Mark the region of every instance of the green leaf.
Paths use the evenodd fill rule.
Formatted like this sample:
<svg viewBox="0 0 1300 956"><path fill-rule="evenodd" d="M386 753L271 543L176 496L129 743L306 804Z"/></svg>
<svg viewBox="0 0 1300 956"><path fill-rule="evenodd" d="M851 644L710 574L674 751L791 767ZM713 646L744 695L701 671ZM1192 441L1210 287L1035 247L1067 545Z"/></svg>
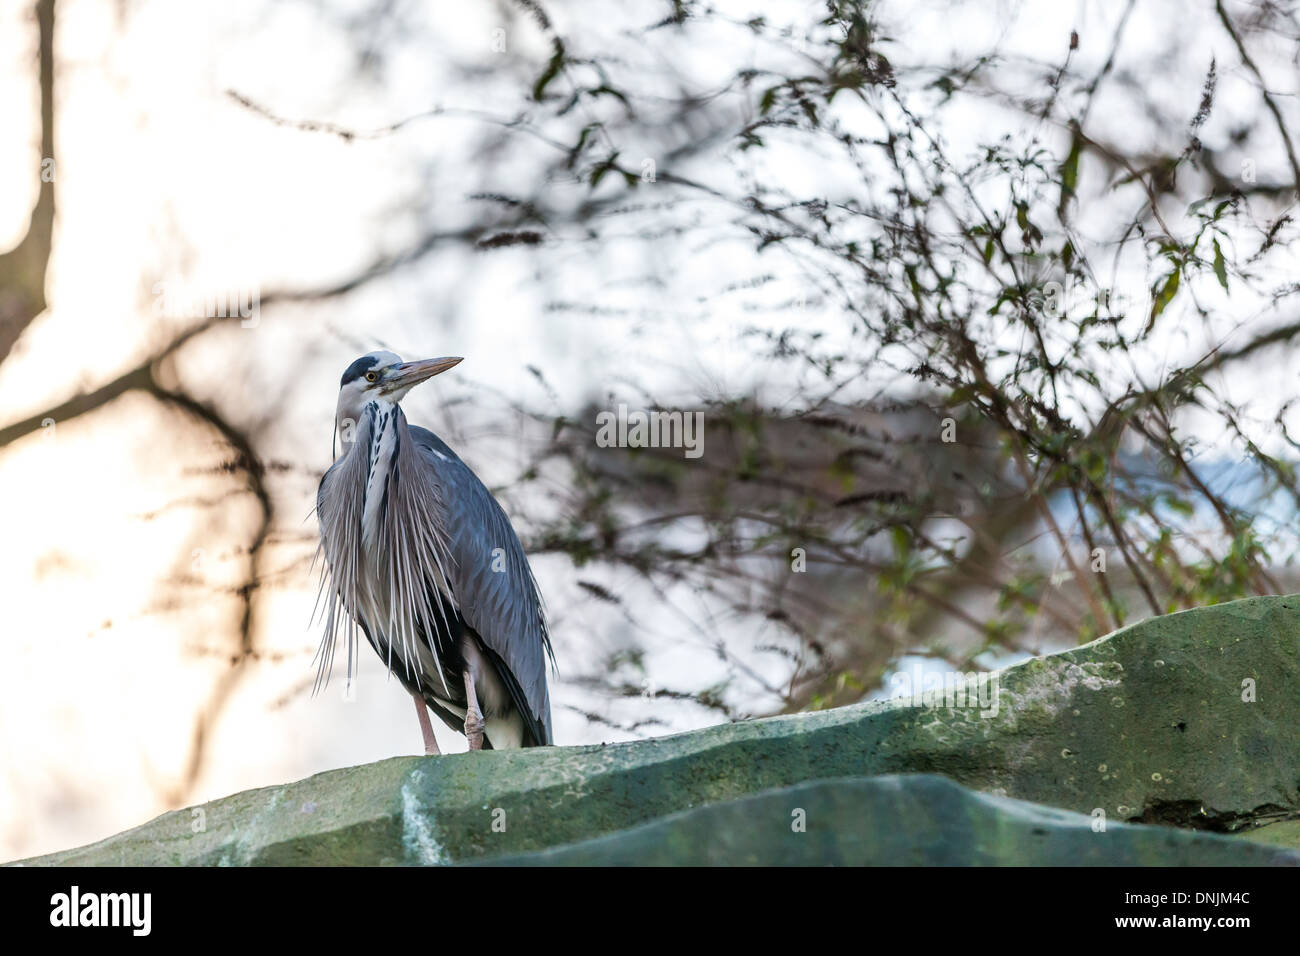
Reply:
<svg viewBox="0 0 1300 956"><path fill-rule="evenodd" d="M596 165L592 170L590 174L590 188L594 190L599 184L606 174L617 167L618 152L614 152L604 161Z"/></svg>
<svg viewBox="0 0 1300 956"><path fill-rule="evenodd" d="M593 99L603 96L610 96L616 98L626 106L630 106L627 96L619 90L604 84L587 90L588 95Z"/></svg>
<svg viewBox="0 0 1300 956"><path fill-rule="evenodd" d="M541 101L548 85L559 73L565 63L565 50L563 44L557 39L554 43L554 51L545 69L534 85L532 93L534 100Z"/></svg>
<svg viewBox="0 0 1300 956"><path fill-rule="evenodd" d="M1178 290L1180 282L1180 269L1176 266L1158 288L1154 296L1150 317L1144 332L1149 331L1155 322L1175 296Z"/></svg>
<svg viewBox="0 0 1300 956"><path fill-rule="evenodd" d="M577 141L570 151L566 164L569 168L572 168L585 148L591 140L592 134L601 127L601 124L594 122L586 125L582 130Z"/></svg>
<svg viewBox="0 0 1300 956"><path fill-rule="evenodd" d="M1070 152L1061 168L1061 178L1063 197L1071 196L1075 193L1077 184L1079 160L1081 151L1079 140L1076 136L1072 143Z"/></svg>
<svg viewBox="0 0 1300 956"><path fill-rule="evenodd" d="M910 531L906 527L897 525L892 528L890 533L892 538L896 556L899 561L905 561L910 552L912 540Z"/></svg>
<svg viewBox="0 0 1300 956"><path fill-rule="evenodd" d="M1213 246L1215 254L1213 265L1214 272L1221 286L1224 288L1225 292L1229 290L1226 271L1226 262L1219 242L1216 237L1213 241Z"/></svg>

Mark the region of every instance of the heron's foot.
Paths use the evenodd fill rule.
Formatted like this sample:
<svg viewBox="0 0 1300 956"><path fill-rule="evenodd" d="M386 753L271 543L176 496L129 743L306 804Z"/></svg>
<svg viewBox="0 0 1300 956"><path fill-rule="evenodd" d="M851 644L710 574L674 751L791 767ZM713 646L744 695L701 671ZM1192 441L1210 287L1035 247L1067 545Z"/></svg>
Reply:
<svg viewBox="0 0 1300 956"><path fill-rule="evenodd" d="M465 733L469 743L469 750L481 750L483 745L485 726L485 721L480 713L472 710L467 712L465 720Z"/></svg>

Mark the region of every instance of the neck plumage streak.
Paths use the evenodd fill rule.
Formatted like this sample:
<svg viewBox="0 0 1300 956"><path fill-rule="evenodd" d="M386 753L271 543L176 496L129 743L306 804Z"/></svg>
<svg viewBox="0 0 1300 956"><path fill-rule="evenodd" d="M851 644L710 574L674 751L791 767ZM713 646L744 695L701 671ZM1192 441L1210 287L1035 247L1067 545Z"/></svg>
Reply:
<svg viewBox="0 0 1300 956"><path fill-rule="evenodd" d="M350 529L341 541L329 541L326 568L334 588L326 624L331 655L340 602L347 611L360 612L376 641L387 645L384 657L392 673L394 644L398 649L401 665L409 676L413 667L422 677L430 663L444 689L448 686L435 639L435 604L444 630L448 629L447 604L455 611L446 571L450 561L446 533L434 516L440 514L435 482L402 480L416 473L423 463L402 441L405 421L401 408L371 402L343 464L349 475L338 475L361 495L340 496L346 511L337 527ZM351 681L355 659L355 624L345 624L348 641L348 677ZM389 520L393 513L418 515L415 529ZM359 466L365 474L352 473ZM398 555L395 564L388 556Z"/></svg>

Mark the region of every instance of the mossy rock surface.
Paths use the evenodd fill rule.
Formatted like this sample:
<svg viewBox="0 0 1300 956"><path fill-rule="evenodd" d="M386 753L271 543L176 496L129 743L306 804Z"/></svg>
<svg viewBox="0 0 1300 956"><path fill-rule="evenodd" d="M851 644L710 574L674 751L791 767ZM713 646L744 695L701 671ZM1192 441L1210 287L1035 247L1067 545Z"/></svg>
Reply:
<svg viewBox="0 0 1300 956"><path fill-rule="evenodd" d="M490 858L476 865L543 866L608 866L661 865L736 866L756 865L953 866L1036 865L1233 866L1300 865L1300 853L1200 831L1141 824L1106 823L1076 813L976 792L936 775L897 775L810 782L678 813L614 834L534 853Z"/></svg>
<svg viewBox="0 0 1300 956"><path fill-rule="evenodd" d="M664 738L620 744L391 759L219 799L196 809L178 810L94 845L28 861L33 864L361 864L448 863L536 851L612 834L681 811L814 781L846 777L917 773L940 774L976 790L1119 821L1142 821L1229 832L1300 817L1300 596L1250 599L1151 619L1079 648L1009 668L998 675L996 706L913 706L908 702L885 702L730 724ZM1254 832L1261 841L1290 831L1275 825ZM889 825L907 829L906 815Z"/></svg>

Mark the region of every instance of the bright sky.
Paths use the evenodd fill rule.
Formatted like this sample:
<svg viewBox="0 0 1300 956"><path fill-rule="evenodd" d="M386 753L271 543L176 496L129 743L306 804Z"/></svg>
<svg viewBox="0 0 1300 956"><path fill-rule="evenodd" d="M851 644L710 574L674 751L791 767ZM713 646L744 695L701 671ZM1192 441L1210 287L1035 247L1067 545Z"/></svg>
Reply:
<svg viewBox="0 0 1300 956"><path fill-rule="evenodd" d="M449 227L477 211L465 201L473 170L429 169L431 157L461 154L482 130L467 120L431 119L390 138L353 142L276 128L224 96L233 87L287 116L317 117L370 129L466 96L435 57L401 37L383 36L392 84L355 82L356 58L334 22L296 4L143 2L120 7L97 0L64 0L58 7L58 231L49 284L50 309L33 324L0 371L0 409L7 424L128 368L164 336L190 319L159 300L328 284L409 241L430 211ZM219 499L231 483L202 473L228 456L215 440L144 397L131 395L98 414L48 428L0 454L0 495L10 502L5 539L26 544L0 555L16 679L0 702L0 739L6 778L0 790L0 859L31 855L89 841L138 823L175 804L196 715L225 668L234 596L210 593L238 584L256 511L247 495ZM328 465L337 375L358 354L383 343L407 355L465 354L460 383L432 383L406 403L412 419L432 426L460 448L490 484L513 478L524 450L496 447L489 433L459 437L440 400L540 396L526 365L537 364L569 404L600 386L593 367L614 368L646 351L621 332L543 313L540 295L580 297L582 288L551 288L524 256L506 250L488 259L451 253L328 306L267 309L256 326L213 333L178 358L185 377L215 403L233 395L274 416L267 441L297 470L271 476L285 534L315 535L310 513L317 477ZM292 540L270 546L272 578L258 602L260 659L234 687L191 802L328 769L420 750L410 700L366 649L356 700L343 703L339 681L316 701L302 692L320 628L308 625L315 593L310 544ZM33 70L35 30L22 3L5 3L0 17L0 96L6 122L31 132L0 144L0 247L21 237L36 193L29 167L39 143ZM545 558L536 563L556 629L597 645L617 642L607 621L584 622L571 569ZM492 67L497 11L485 3L427 23L440 48ZM714 655L670 627L662 640L670 672L721 673ZM563 679L554 692L556 736L569 744L612 736L566 709ZM478 109L519 89L521 74L482 84L467 99ZM525 23L507 42L545 55L539 35ZM711 720L701 712L666 718L681 729ZM464 740L438 728L444 750L464 749ZM563 671L575 676L587 669L569 657Z"/></svg>

